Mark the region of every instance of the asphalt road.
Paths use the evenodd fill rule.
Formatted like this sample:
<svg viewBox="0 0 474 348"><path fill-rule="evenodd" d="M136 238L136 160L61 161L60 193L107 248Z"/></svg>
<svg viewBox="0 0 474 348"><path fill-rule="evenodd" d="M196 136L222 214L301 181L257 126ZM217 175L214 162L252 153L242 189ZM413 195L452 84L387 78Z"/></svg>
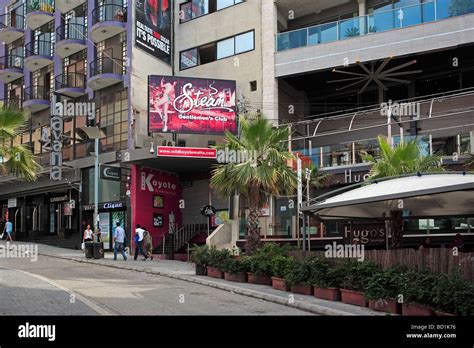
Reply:
<svg viewBox="0 0 474 348"><path fill-rule="evenodd" d="M165 277L63 260L41 256L35 263L27 259L2 259L0 265L0 315L310 315L308 313L284 306L201 285Z"/></svg>

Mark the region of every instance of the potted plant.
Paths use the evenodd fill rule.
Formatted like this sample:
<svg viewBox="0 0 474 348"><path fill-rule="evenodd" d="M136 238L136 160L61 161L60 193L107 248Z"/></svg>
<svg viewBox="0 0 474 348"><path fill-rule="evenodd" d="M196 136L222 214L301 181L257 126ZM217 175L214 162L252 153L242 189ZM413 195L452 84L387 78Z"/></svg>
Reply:
<svg viewBox="0 0 474 348"><path fill-rule="evenodd" d="M118 9L115 11L114 18L115 20L120 22L124 22L124 11L122 9Z"/></svg>
<svg viewBox="0 0 474 348"><path fill-rule="evenodd" d="M460 271L456 269L452 273L451 275L439 274L437 283L433 291L434 293L433 302L435 306L437 316L448 316L457 315L474 316L474 298L472 295L474 292L474 284L470 282L462 277Z"/></svg>
<svg viewBox="0 0 474 348"><path fill-rule="evenodd" d="M347 269L342 282L341 295L342 302L349 304L357 305L363 307L368 307L368 302L365 297L364 292L368 284L369 279L375 274L381 270L381 267L375 263L370 261L358 262L360 261L351 261L346 265Z"/></svg>
<svg viewBox="0 0 474 348"><path fill-rule="evenodd" d="M331 301L341 301L341 295L340 288L345 276L346 271L344 267L336 265L331 266L329 263L319 263L318 268L313 271L312 283L314 290L314 295L315 297Z"/></svg>
<svg viewBox="0 0 474 348"><path fill-rule="evenodd" d="M222 270L223 264L228 260L233 258L229 250L225 249L221 250L217 250L214 246L209 251L209 259L207 269L207 275L211 277L224 279L224 273Z"/></svg>
<svg viewBox="0 0 474 348"><path fill-rule="evenodd" d="M265 285L272 285L271 275L272 275L272 259L278 256L282 256L286 254L286 248L274 243L267 243L258 249L250 256L248 260L249 264L248 281L249 283Z"/></svg>
<svg viewBox="0 0 474 348"><path fill-rule="evenodd" d="M222 269L225 273L224 276L225 280L229 281L238 282L247 282L248 261L244 258L239 259L231 258L224 262Z"/></svg>
<svg viewBox="0 0 474 348"><path fill-rule="evenodd" d="M401 305L398 301L405 279L404 275L409 270L404 266L396 266L382 271L378 272L371 277L368 283L365 294L367 299L369 300L369 308L373 309L373 310L385 312L393 314L401 314Z"/></svg>
<svg viewBox="0 0 474 348"><path fill-rule="evenodd" d="M272 281L272 288L283 291L290 291L290 286L286 283L284 279L295 263L295 259L291 257L287 257L282 255L278 255L272 259L271 265L272 275L271 279Z"/></svg>
<svg viewBox="0 0 474 348"><path fill-rule="evenodd" d="M209 249L207 245L204 245L200 246L194 245L191 249L191 261L195 263L195 271L196 275L207 275L206 268L209 262Z"/></svg>
<svg viewBox="0 0 474 348"><path fill-rule="evenodd" d="M296 261L289 271L285 277L285 283L291 287L291 292L307 295L312 295L311 274L311 260L304 260L302 261Z"/></svg>
<svg viewBox="0 0 474 348"><path fill-rule="evenodd" d="M403 296L402 311L402 315L407 316L433 316L435 311L430 307L434 305L433 298L433 290L437 285L437 276L433 273L427 270L410 270L406 272L402 292Z"/></svg>

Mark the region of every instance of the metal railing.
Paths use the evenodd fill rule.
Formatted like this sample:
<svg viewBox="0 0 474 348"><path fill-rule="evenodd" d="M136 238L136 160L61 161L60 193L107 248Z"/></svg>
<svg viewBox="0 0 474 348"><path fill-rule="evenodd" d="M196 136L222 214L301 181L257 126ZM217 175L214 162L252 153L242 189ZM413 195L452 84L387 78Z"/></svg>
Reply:
<svg viewBox="0 0 474 348"><path fill-rule="evenodd" d="M189 241L195 236L199 233L207 230L207 224L190 224L182 227L172 234L166 231L162 238L162 244L160 248L163 255L167 254L170 250L171 244L171 238L173 238L174 251L177 251L187 244L189 249Z"/></svg>
<svg viewBox="0 0 474 348"><path fill-rule="evenodd" d="M0 57L0 70L2 70L8 68L16 68L23 69L24 57L19 55L8 55Z"/></svg>
<svg viewBox="0 0 474 348"><path fill-rule="evenodd" d="M15 11L11 11L11 12L1 15L0 16L0 29L10 27L8 28L12 28L24 30L25 28L25 20L23 15L19 14L18 15Z"/></svg>
<svg viewBox="0 0 474 348"><path fill-rule="evenodd" d="M75 39L76 40L87 40L87 26L79 23L68 23L58 26L56 29L56 34L57 38L56 41Z"/></svg>
<svg viewBox="0 0 474 348"><path fill-rule="evenodd" d="M55 89L58 90L64 88L78 88L85 89L86 87L86 83L87 77L84 73L68 72L69 73L64 73L59 75L55 77Z"/></svg>
<svg viewBox="0 0 474 348"><path fill-rule="evenodd" d="M296 48L309 46L346 39L348 38L362 36L374 33L387 31L440 20L465 14L474 13L474 3L470 0L436 0L374 13L368 15L351 18L281 33L276 35L276 51L283 51Z"/></svg>
<svg viewBox="0 0 474 348"><path fill-rule="evenodd" d="M26 57L35 56L35 55L52 57L54 54L54 44L52 41L42 40L34 40L27 44L26 47Z"/></svg>
<svg viewBox="0 0 474 348"><path fill-rule="evenodd" d="M45 100L50 100L51 95L51 91L49 87L33 85L26 88L24 93L25 95L25 100L36 100L40 99Z"/></svg>
<svg viewBox="0 0 474 348"><path fill-rule="evenodd" d="M23 101L22 99L17 97L18 98L4 98L3 101L3 108L5 108L22 109L22 105Z"/></svg>
<svg viewBox="0 0 474 348"><path fill-rule="evenodd" d="M35 12L39 11L43 12L54 13L55 6L54 4L54 0L26 0L26 9L27 13Z"/></svg>
<svg viewBox="0 0 474 348"><path fill-rule="evenodd" d="M100 22L109 21L115 21L123 23L127 21L127 7L115 4L105 4L98 6L92 11L92 15L93 25Z"/></svg>
<svg viewBox="0 0 474 348"><path fill-rule="evenodd" d="M122 59L106 57L101 57L91 62L89 66L91 75L92 76L109 73L112 74L124 74L126 69L124 60Z"/></svg>

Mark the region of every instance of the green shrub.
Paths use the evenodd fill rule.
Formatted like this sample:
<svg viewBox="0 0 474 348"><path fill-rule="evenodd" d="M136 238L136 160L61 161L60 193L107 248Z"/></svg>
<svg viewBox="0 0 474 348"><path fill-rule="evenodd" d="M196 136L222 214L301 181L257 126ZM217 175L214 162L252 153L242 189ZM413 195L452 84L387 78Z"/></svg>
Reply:
<svg viewBox="0 0 474 348"><path fill-rule="evenodd" d="M377 264L371 261L366 261L362 262L350 260L347 264L343 264L339 267L345 268L345 273L344 278L341 284L344 289L362 292L366 290L369 280L377 273L381 271L381 267Z"/></svg>
<svg viewBox="0 0 474 348"><path fill-rule="evenodd" d="M365 293L366 298L371 299L391 299L389 298L397 299L402 292L405 285L406 276L405 276L408 269L406 266L395 266L390 268L376 273L369 279Z"/></svg>
<svg viewBox="0 0 474 348"><path fill-rule="evenodd" d="M231 258L226 260L225 261L221 268L222 271L235 275L246 273L248 270L248 262L246 258L239 259Z"/></svg>
<svg viewBox="0 0 474 348"><path fill-rule="evenodd" d="M203 266L207 266L209 262L209 253L210 251L207 245L197 246L199 245L194 245L191 249L191 256L190 254L191 261L195 263Z"/></svg>
<svg viewBox="0 0 474 348"><path fill-rule="evenodd" d="M433 291L434 295L433 300L434 307L438 310L459 315L471 316L474 315L474 284L463 278L458 270L455 270L451 275L441 274L438 276L437 283Z"/></svg>
<svg viewBox="0 0 474 348"><path fill-rule="evenodd" d="M280 255L278 255L271 260L271 272L272 276L279 278L285 278L288 273L292 268L296 260L292 257L287 257Z"/></svg>
<svg viewBox="0 0 474 348"><path fill-rule="evenodd" d="M331 288L329 287L340 288L346 276L347 268L344 264L335 264L333 265L328 262L323 260L324 261L314 263L313 266L312 278L311 281L314 286L324 288Z"/></svg>
<svg viewBox="0 0 474 348"><path fill-rule="evenodd" d="M427 270L408 270L403 276L402 283L403 281L403 286L401 292L403 296L403 303L411 303L418 304L430 307L434 307L434 292L439 275Z"/></svg>
<svg viewBox="0 0 474 348"><path fill-rule="evenodd" d="M312 259L307 259L302 261L295 261L291 268L284 278L286 284L291 286L296 284L300 284L311 285L312 267Z"/></svg>
<svg viewBox="0 0 474 348"><path fill-rule="evenodd" d="M208 265L209 266L221 269L226 261L232 258L233 258L230 251L226 249L220 250L218 250L214 247L209 250L209 254Z"/></svg>
<svg viewBox="0 0 474 348"><path fill-rule="evenodd" d="M273 274L273 260L278 257L286 256L288 248L275 243L265 243L262 247L255 251L252 255L248 257L249 271L255 274L260 275L265 275L269 276Z"/></svg>

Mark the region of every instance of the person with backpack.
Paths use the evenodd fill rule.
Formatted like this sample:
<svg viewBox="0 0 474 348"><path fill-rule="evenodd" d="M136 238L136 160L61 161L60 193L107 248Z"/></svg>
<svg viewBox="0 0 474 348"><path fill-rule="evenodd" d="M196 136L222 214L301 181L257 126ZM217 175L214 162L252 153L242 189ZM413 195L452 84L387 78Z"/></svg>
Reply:
<svg viewBox="0 0 474 348"><path fill-rule="evenodd" d="M128 261L124 250L124 245L126 237L125 232L125 230L121 227L120 222L116 222L116 228L115 228L113 240L114 240L114 259L116 262L117 258L117 254L119 250L120 250L123 257L124 261Z"/></svg>
<svg viewBox="0 0 474 348"><path fill-rule="evenodd" d="M140 224L136 224L137 227L135 231L134 242L135 240L135 252L134 259L136 262L138 255L138 253L142 254L144 257L143 261L145 261L148 259L148 255L144 253L143 248L144 231L141 227Z"/></svg>

